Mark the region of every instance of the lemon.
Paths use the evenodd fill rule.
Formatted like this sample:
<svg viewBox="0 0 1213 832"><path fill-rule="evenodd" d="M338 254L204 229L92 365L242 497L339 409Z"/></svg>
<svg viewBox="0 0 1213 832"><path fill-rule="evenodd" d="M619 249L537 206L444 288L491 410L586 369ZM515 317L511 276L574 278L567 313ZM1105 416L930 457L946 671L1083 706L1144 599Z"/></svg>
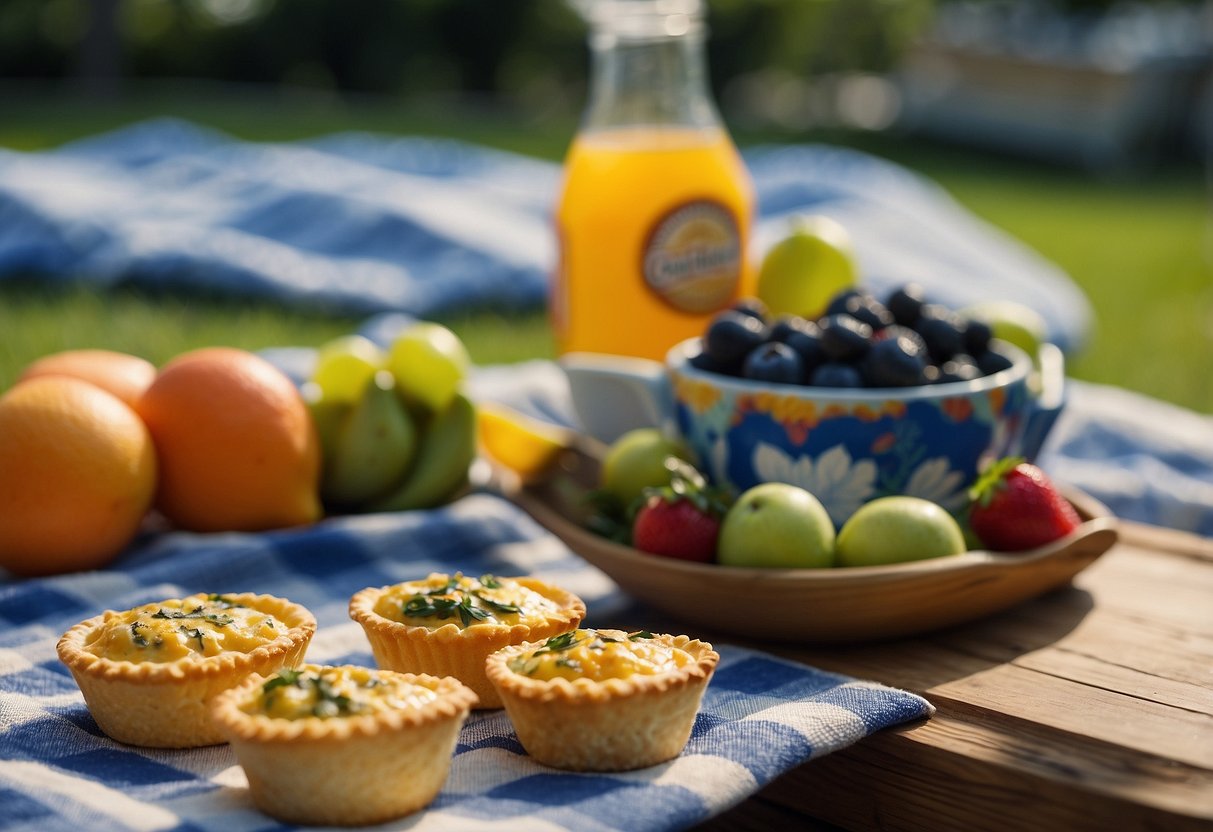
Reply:
<svg viewBox="0 0 1213 832"><path fill-rule="evenodd" d="M383 368L385 360L384 352L373 342L363 336L354 334L338 337L327 342L318 349L316 363L310 381L319 387L325 398L351 404L360 398L366 386L377 371Z"/></svg>
<svg viewBox="0 0 1213 832"><path fill-rule="evenodd" d="M790 233L767 252L762 262L756 286L756 294L766 305L773 316L788 315L816 318L822 314L831 298L840 291L857 284L858 273L849 232L840 223L826 216L813 215L794 218Z"/></svg>
<svg viewBox="0 0 1213 832"><path fill-rule="evenodd" d="M515 472L526 482L536 478L551 466L561 451L568 446L567 437L560 429L530 418L507 407L490 402L483 402L478 405L478 437L481 450L495 462Z"/></svg>

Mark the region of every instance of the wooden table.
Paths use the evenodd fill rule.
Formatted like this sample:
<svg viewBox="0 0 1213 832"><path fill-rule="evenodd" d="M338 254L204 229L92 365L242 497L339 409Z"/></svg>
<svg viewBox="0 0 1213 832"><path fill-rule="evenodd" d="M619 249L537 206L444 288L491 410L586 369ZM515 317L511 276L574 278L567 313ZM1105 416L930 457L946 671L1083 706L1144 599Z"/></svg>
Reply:
<svg viewBox="0 0 1213 832"><path fill-rule="evenodd" d="M764 649L820 667L921 693L939 709L932 718L879 733L847 749L801 766L741 805L702 826L703 831L787 829L918 829L1213 830L1213 540L1126 522L1118 543L1068 587L986 620L915 639L856 647L760 646Z"/></svg>

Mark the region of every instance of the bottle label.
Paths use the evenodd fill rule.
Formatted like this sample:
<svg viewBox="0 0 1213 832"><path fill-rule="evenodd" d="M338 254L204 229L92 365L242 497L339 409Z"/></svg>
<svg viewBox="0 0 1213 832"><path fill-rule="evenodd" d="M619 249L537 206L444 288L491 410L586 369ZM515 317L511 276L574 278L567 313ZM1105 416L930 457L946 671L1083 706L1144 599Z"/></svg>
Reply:
<svg viewBox="0 0 1213 832"><path fill-rule="evenodd" d="M650 231L642 253L642 274L649 289L674 308L693 314L707 313L724 307L736 294L741 275L741 242L737 219L725 205L709 200L697 200L680 205L663 216Z"/></svg>

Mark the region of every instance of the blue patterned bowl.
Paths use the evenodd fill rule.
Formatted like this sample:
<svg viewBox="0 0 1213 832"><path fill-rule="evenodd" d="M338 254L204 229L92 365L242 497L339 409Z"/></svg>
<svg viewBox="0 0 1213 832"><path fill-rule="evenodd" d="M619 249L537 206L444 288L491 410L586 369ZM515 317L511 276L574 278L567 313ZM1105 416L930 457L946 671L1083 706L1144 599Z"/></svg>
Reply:
<svg viewBox="0 0 1213 832"><path fill-rule="evenodd" d="M1023 351L1001 341L997 347L1013 360L1010 369L977 380L899 389L832 389L759 382L723 376L695 368L689 361L700 349L698 338L680 343L669 352L665 364L648 367L634 360L602 362L602 357L570 356L563 362L572 384L575 407L584 422L599 422L619 416L629 396L644 403L630 425L620 425L608 433L642 422L671 425L697 455L701 469L715 482L739 493L761 482L783 481L804 487L820 499L839 527L861 504L885 495L904 494L926 498L951 510L963 509L968 489L987 460L1010 454L1034 457L1062 406L1062 354L1049 344L1041 353L1041 373L1036 373L1031 359Z"/></svg>

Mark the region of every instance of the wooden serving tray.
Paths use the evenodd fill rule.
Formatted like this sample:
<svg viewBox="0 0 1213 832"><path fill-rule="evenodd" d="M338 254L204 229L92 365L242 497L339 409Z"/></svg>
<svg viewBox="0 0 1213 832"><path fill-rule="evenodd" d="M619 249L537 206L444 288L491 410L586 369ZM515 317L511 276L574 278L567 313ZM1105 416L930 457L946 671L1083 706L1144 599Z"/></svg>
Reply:
<svg viewBox="0 0 1213 832"><path fill-rule="evenodd" d="M987 616L1066 584L1116 543L1117 521L1097 500L1074 490L1065 493L1084 521L1074 533L1050 545L1022 553L1009 554L981 551L897 565L824 569L756 569L694 563L644 553L600 537L582 526L587 512L584 497L597 483L602 447L582 437L573 437L569 446L543 477L525 485L509 471L495 470L496 487L583 558L610 576L624 591L663 612L700 627L766 641L819 642L856 642L913 635Z"/></svg>

